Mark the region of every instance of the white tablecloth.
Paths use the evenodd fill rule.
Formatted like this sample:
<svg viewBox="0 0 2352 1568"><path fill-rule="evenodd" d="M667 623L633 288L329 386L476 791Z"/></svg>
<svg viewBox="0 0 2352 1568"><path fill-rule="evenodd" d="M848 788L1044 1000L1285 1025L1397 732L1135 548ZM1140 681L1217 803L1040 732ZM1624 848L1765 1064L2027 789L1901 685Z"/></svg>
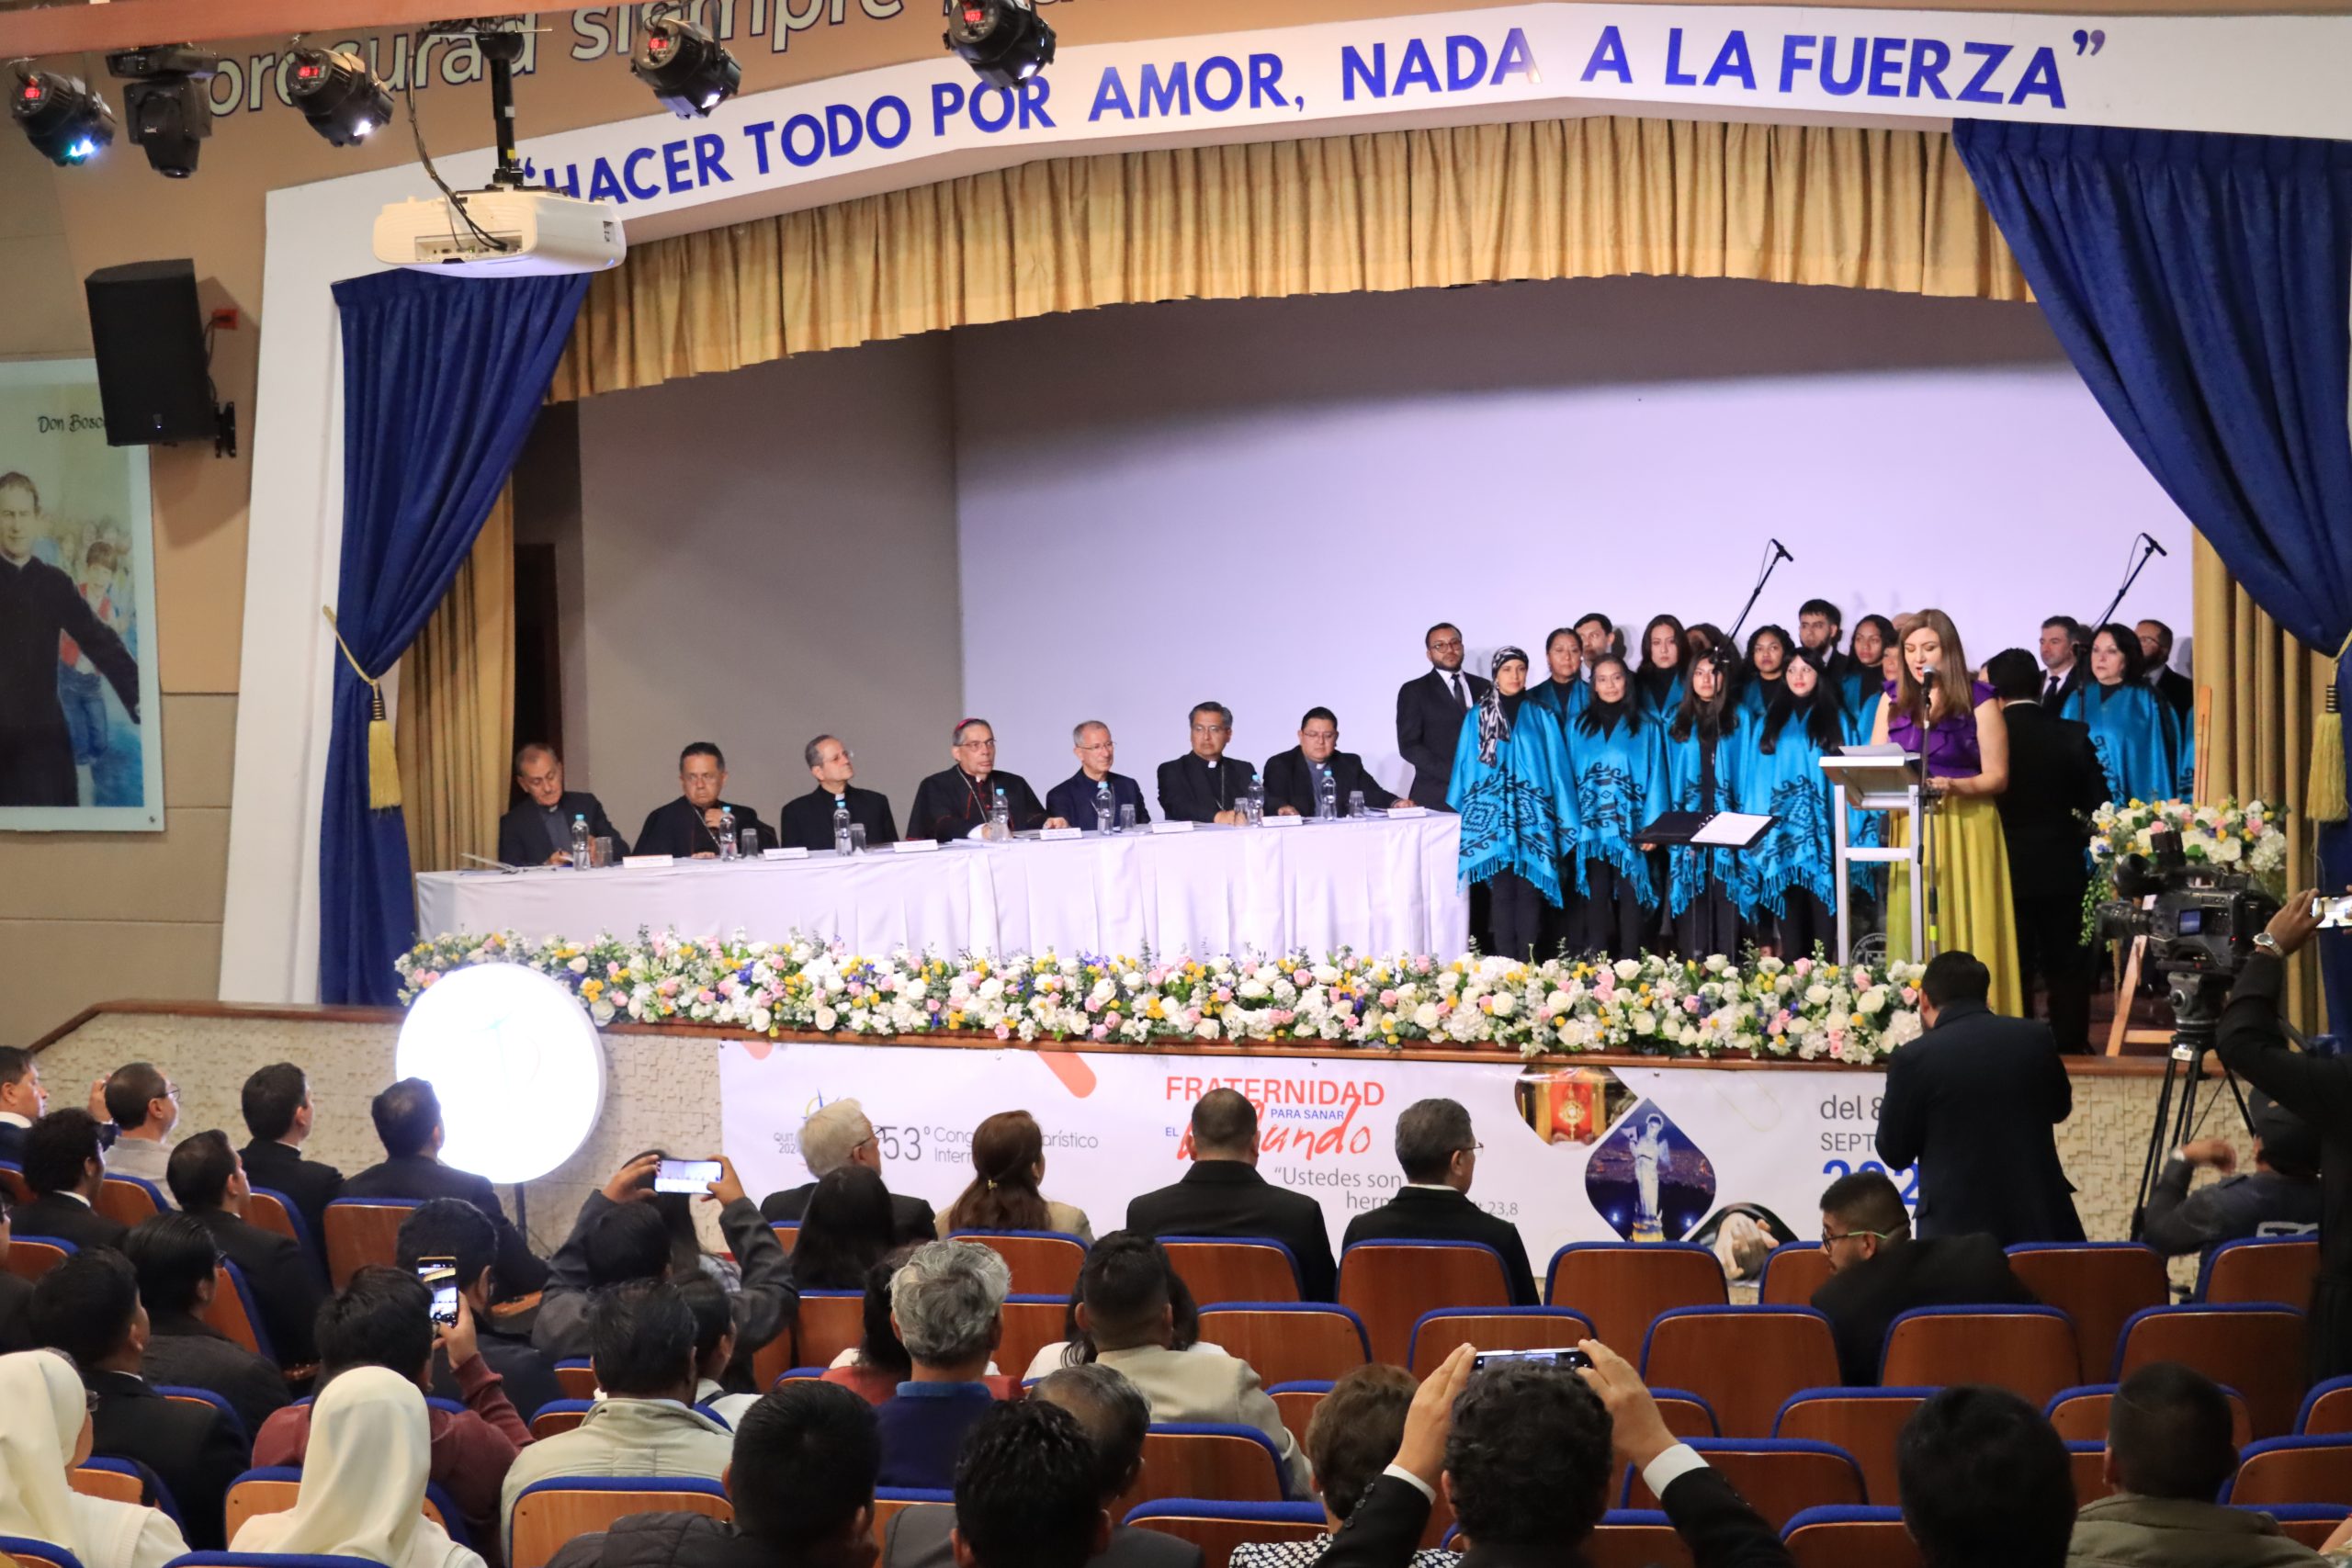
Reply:
<svg viewBox="0 0 2352 1568"><path fill-rule="evenodd" d="M528 938L633 934L639 927L698 936L778 938L793 931L838 937L863 952L928 947L937 951L1243 954L1350 946L1359 951L1456 954L1466 946L1467 903L1456 882L1458 819L1434 813L1277 829L1200 828L1189 833L1098 835L1055 842L951 843L933 852L903 854L883 850L843 859L826 852L797 861L681 862L664 868L440 873L417 877L421 931L428 935L512 931Z"/></svg>

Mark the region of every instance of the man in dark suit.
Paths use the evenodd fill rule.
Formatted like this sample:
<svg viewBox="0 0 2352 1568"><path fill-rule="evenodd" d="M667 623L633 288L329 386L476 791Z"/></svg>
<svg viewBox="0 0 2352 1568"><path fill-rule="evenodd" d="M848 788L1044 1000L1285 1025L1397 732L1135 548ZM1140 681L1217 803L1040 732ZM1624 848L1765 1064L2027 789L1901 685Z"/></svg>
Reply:
<svg viewBox="0 0 2352 1568"><path fill-rule="evenodd" d="M0 1046L0 1161L21 1165L24 1141L33 1124L46 1112L46 1095L40 1079L37 1059L32 1052L19 1047Z"/></svg>
<svg viewBox="0 0 2352 1568"><path fill-rule="evenodd" d="M650 812L641 828L635 850L639 854L667 854L679 858L718 858L723 814L732 812L734 831L739 839L745 829L756 829L760 850L776 845L775 830L760 820L752 807L722 798L727 776L724 756L713 742L690 742L680 756L681 796Z"/></svg>
<svg viewBox="0 0 2352 1568"><path fill-rule="evenodd" d="M845 1165L859 1165L881 1174L883 1157L872 1124L854 1098L829 1101L803 1121L798 1138L799 1152L813 1179L819 1179ZM891 1200L894 1247L937 1240L938 1232L933 1208L924 1199L895 1192ZM818 1185L814 1179L804 1185L768 1195L761 1203L762 1215L772 1224L799 1222Z"/></svg>
<svg viewBox="0 0 2352 1568"><path fill-rule="evenodd" d="M1352 1218L1344 1235L1342 1248L1368 1240L1435 1240L1479 1242L1493 1248L1502 1257L1512 1305L1541 1304L1522 1240L1514 1224L1486 1212L1466 1197L1475 1175L1478 1145L1467 1110L1450 1099L1430 1099L1416 1102L1397 1116L1395 1137L1396 1153L1407 1183L1388 1202Z"/></svg>
<svg viewBox="0 0 2352 1568"><path fill-rule="evenodd" d="M1335 716L1329 708L1318 706L1308 710L1302 719L1297 746L1272 758L1266 765L1266 809L1271 813L1313 817L1318 809L1320 783L1327 774L1332 783L1335 815L1349 816L1351 794L1362 793L1366 807L1382 810L1396 805L1413 806L1414 800L1395 796L1366 772L1358 755L1337 750L1339 733Z"/></svg>
<svg viewBox="0 0 2352 1568"><path fill-rule="evenodd" d="M2137 623L2134 628L2148 666L2150 682L2162 700L2182 719L2185 730L2193 718L2195 685L2191 676L2171 668L2170 662L2176 637L2167 623L2147 618Z"/></svg>
<svg viewBox="0 0 2352 1568"><path fill-rule="evenodd" d="M229 1401L247 1433L257 1431L267 1417L291 1402L280 1366L232 1341L203 1319L218 1290L217 1267L221 1255L210 1233L198 1216L184 1213L160 1214L134 1228L125 1241L125 1251L135 1271L141 1302L149 1315L150 1333L140 1365L141 1376L159 1387L200 1387Z"/></svg>
<svg viewBox="0 0 2352 1568"><path fill-rule="evenodd" d="M878 848L897 842L899 835L889 803L880 793L854 787L854 761L845 744L834 736L820 735L804 747L804 759L816 784L810 791L786 803L779 813L778 836L782 847L802 847L813 852L833 850L836 806L846 803L851 822L864 827L867 848Z"/></svg>
<svg viewBox="0 0 2352 1568"><path fill-rule="evenodd" d="M997 745L991 726L984 719L966 718L952 731L951 750L954 766L922 780L910 808L908 836L943 841L967 837L989 821L998 797L1002 797L1011 830L1021 831L1069 824L1051 817L1023 777L996 768Z"/></svg>
<svg viewBox="0 0 2352 1568"><path fill-rule="evenodd" d="M469 1306L479 1356L491 1371L503 1378L505 1394L526 1425L544 1405L564 1396L554 1371L554 1360L531 1344L528 1332L510 1332L507 1324L523 1320L493 1316L489 1310L494 1296L497 1234L488 1218L471 1204L458 1199L434 1199L412 1211L400 1226L396 1242L396 1265L413 1275L424 1258L445 1258L453 1260L458 1290ZM462 1404L466 1394L454 1374L447 1350L435 1347L427 1393Z"/></svg>
<svg viewBox="0 0 2352 1568"><path fill-rule="evenodd" d="M2071 1081L2047 1025L1996 1016L1989 1010L1990 974L1973 954L1951 949L1931 959L1922 977L1920 1011L1927 1032L1891 1055L1876 1137L1876 1151L1886 1168L1896 1173L1917 1165L1917 1232L1923 1239L1988 1233L2004 1246L2030 1241L2082 1241L2085 1236L2055 1146L2053 1128L2072 1112Z"/></svg>
<svg viewBox="0 0 2352 1568"><path fill-rule="evenodd" d="M1193 1108L1190 1121L1191 1167L1177 1183L1135 1197L1127 1212L1125 1228L1160 1238L1175 1235L1269 1238L1285 1245L1296 1264L1303 1301L1335 1301L1336 1273L1322 1208L1312 1197L1270 1183L1259 1172L1259 1122L1254 1105L1236 1089L1213 1088Z"/></svg>
<svg viewBox="0 0 2352 1568"><path fill-rule="evenodd" d="M1257 772L1252 763L1224 754L1232 734L1232 711L1218 702L1198 704L1190 711L1190 751L1159 767L1158 792L1163 816L1170 820L1190 820L1197 823L1235 824L1242 819L1241 804Z"/></svg>
<svg viewBox="0 0 2352 1568"><path fill-rule="evenodd" d="M173 1151L166 1181L182 1210L201 1221L223 1257L237 1266L249 1284L277 1360L287 1369L316 1365L313 1323L327 1292L314 1263L297 1241L246 1223L244 1215L251 1190L241 1162L224 1132L209 1129L182 1141Z"/></svg>
<svg viewBox="0 0 2352 1568"><path fill-rule="evenodd" d="M2047 989L2046 1016L2062 1052L2086 1054L2090 1049L2088 1016L2095 957L2082 932L2090 815L2109 797L2104 774L2084 723L2064 717L2036 701L2038 673L2031 655L2011 648L1988 660L1984 672L2003 707L2009 742L2009 786L1996 801L2007 845L2021 979L2029 998L2037 974Z"/></svg>
<svg viewBox="0 0 2352 1568"><path fill-rule="evenodd" d="M1888 1176L1876 1170L1852 1173L1835 1181L1822 1195L1822 1247L1833 1275L1812 1297L1812 1305L1830 1320L1845 1386L1876 1386L1887 1329L1900 1313L1931 1305L2036 1305L2036 1297L2013 1273L1999 1242L1984 1234L1952 1235L1934 1240L1915 1240L1899 1192Z"/></svg>
<svg viewBox="0 0 2352 1568"><path fill-rule="evenodd" d="M1048 815L1086 829L1098 828L1100 790L1106 783L1111 791L1110 827L1118 826L1120 807L1132 807L1137 827L1152 820L1137 781L1112 771L1116 754L1110 728L1101 720L1088 720L1073 728L1073 751L1080 768L1068 779L1050 788L1045 804Z"/></svg>
<svg viewBox="0 0 2352 1568"><path fill-rule="evenodd" d="M2041 705L2054 714L2087 678L2088 638L2080 624L2069 615L2053 615L2042 624L2038 646L2044 672L2037 697Z"/></svg>
<svg viewBox="0 0 2352 1568"><path fill-rule="evenodd" d="M2160 1548L2152 1547L2145 1555L2069 1552L2077 1527L2076 1496L2068 1449L2039 1409L2007 1390L1978 1383L1939 1389L1915 1413L1901 1433L1897 1448L1898 1488L1905 1526L1928 1568L2124 1562L2191 1565L2262 1560L2261 1548L2234 1534L2229 1551L2208 1555L2184 1529L2166 1529Z"/></svg>
<svg viewBox="0 0 2352 1568"><path fill-rule="evenodd" d="M7 1354L35 1348L28 1317L32 1283L11 1272L0 1271L0 1354ZM0 1257L4 1257L12 1234L11 1219L6 1201L0 1200Z"/></svg>
<svg viewBox="0 0 2352 1568"><path fill-rule="evenodd" d="M240 1110L252 1139L240 1154L250 1186L279 1195L300 1215L314 1259L323 1266L323 1213L326 1204L343 1194L344 1175L334 1167L304 1158L300 1150L313 1128L314 1113L303 1069L290 1063L277 1063L256 1070L243 1086Z"/></svg>
<svg viewBox="0 0 2352 1568"><path fill-rule="evenodd" d="M496 1274L501 1301L538 1292L548 1281L548 1265L532 1254L525 1238L507 1219L493 1188L485 1178L446 1166L437 1157L445 1140L441 1109L430 1083L418 1077L397 1081L371 1102L371 1117L388 1159L348 1179L344 1196L423 1200L446 1197L463 1199L482 1212L498 1232Z"/></svg>
<svg viewBox="0 0 2352 1568"><path fill-rule="evenodd" d="M127 1228L92 1207L104 1181L105 1170L97 1122L85 1111L67 1108L44 1115L25 1139L22 1175L36 1198L15 1213L13 1226L17 1237L64 1240L80 1248L119 1247Z"/></svg>
<svg viewBox="0 0 2352 1568"><path fill-rule="evenodd" d="M177 1503L184 1534L194 1550L215 1551L224 1548L223 1502L229 1483L250 1464L251 1446L231 1416L209 1405L168 1400L139 1372L151 1330L131 1265L119 1251L96 1247L73 1256L44 1276L35 1288L30 1317L40 1343L72 1356L95 1400L93 1453L139 1461L153 1472Z"/></svg>
<svg viewBox="0 0 2352 1568"><path fill-rule="evenodd" d="M499 826L498 859L510 865L570 865L574 818L584 818L591 837L612 840L615 857L630 853L628 841L618 834L595 795L565 790L563 763L550 746L531 742L515 752L514 779L524 798L503 815Z"/></svg>
<svg viewBox="0 0 2352 1568"><path fill-rule="evenodd" d="M1842 637L1842 612L1838 606L1822 597L1806 600L1800 608L1796 630L1801 645L1823 657L1823 680L1833 684L1842 681L1854 665L1850 656L1838 647Z"/></svg>
<svg viewBox="0 0 2352 1568"><path fill-rule="evenodd" d="M1411 799L1434 810L1450 811L1447 799L1458 737L1465 716L1490 687L1491 682L1462 670L1464 645L1460 630L1449 623L1439 623L1425 633L1425 650L1432 670L1401 686L1397 695L1396 733L1400 757L1415 771L1408 790Z"/></svg>
<svg viewBox="0 0 2352 1568"><path fill-rule="evenodd" d="M1417 1391L1394 1463L1373 1481L1317 1563L1319 1568L1406 1568L1419 1544L1442 1483L1464 1536L1462 1568L1573 1568L1627 1467L1638 1471L1698 1568L1787 1568L1793 1561L1776 1532L1694 1449L1674 1438L1634 1369L1608 1347L1588 1340L1593 1369L1578 1373L1555 1362L1510 1360L1473 1375L1474 1347L1461 1346Z"/></svg>

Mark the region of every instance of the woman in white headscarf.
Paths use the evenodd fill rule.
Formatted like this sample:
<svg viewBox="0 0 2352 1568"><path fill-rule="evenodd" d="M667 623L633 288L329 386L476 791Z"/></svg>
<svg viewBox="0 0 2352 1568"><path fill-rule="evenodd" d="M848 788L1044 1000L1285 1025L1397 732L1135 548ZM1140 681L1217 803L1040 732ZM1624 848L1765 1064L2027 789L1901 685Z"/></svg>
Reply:
<svg viewBox="0 0 2352 1568"><path fill-rule="evenodd" d="M0 1356L0 1534L29 1538L70 1549L85 1568L154 1568L188 1551L179 1529L157 1508L81 1495L71 1488L67 1473L89 1457L93 1439L85 1387L73 1364L59 1353L42 1350Z"/></svg>
<svg viewBox="0 0 2352 1568"><path fill-rule="evenodd" d="M329 1382L315 1402L297 1501L292 1510L252 1517L235 1533L232 1551L358 1556L394 1568L485 1568L479 1554L456 1543L422 1512L430 1470L429 1413L418 1385L386 1369L362 1366L345 1371Z"/></svg>

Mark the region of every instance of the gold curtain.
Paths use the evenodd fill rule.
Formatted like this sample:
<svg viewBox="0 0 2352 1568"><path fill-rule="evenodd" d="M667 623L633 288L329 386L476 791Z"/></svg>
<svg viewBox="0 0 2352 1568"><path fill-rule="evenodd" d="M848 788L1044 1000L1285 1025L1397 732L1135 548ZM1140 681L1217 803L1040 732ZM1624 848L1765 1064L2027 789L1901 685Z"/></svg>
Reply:
<svg viewBox="0 0 2352 1568"><path fill-rule="evenodd" d="M1056 159L655 242L634 249L622 267L595 276L549 393L560 401L827 349L945 328L1122 303L1400 289L1506 280L1641 274L1732 277L2006 299L2029 299L2024 280L1944 132L1600 117Z"/></svg>
<svg viewBox="0 0 2352 1568"><path fill-rule="evenodd" d="M412 864L416 872L458 869L462 853L495 856L498 822L507 804L514 696L513 502L511 485L501 491L466 562L422 632L401 660L396 743Z"/></svg>
<svg viewBox="0 0 2352 1568"><path fill-rule="evenodd" d="M2210 692L2210 717L2198 737L2204 801L2257 798L2288 806L2289 889L2315 883L2315 826L2304 816L2313 722L2332 677L2329 661L2287 633L2253 603L2200 534L2194 545L2194 678L2201 694ZM2322 1012L2316 967L2305 953L2290 963L2289 1015L2301 1028L2316 1028Z"/></svg>

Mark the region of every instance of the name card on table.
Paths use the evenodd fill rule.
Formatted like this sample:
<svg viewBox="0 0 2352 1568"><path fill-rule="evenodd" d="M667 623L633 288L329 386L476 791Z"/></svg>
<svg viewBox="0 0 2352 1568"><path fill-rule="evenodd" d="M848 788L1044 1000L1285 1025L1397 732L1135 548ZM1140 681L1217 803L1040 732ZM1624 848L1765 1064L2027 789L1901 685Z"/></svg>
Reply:
<svg viewBox="0 0 2352 1568"><path fill-rule="evenodd" d="M1271 811L1262 818L1262 825L1269 828L1295 828L1303 825L1307 818L1297 815L1285 815Z"/></svg>
<svg viewBox="0 0 2352 1568"><path fill-rule="evenodd" d="M1410 818L1429 815L1429 808L1420 805L1406 806L1398 805L1386 808L1385 815L1390 818Z"/></svg>
<svg viewBox="0 0 2352 1568"><path fill-rule="evenodd" d="M1080 840L1084 837L1083 829L1074 827L1046 828L1040 830L1039 840L1049 842Z"/></svg>
<svg viewBox="0 0 2352 1568"><path fill-rule="evenodd" d="M804 846L789 846L764 849L760 857L766 861L782 861L803 860L808 857L810 852Z"/></svg>
<svg viewBox="0 0 2352 1568"><path fill-rule="evenodd" d="M621 863L625 868L637 869L649 869L667 867L674 864L675 857L669 854L632 854L623 857Z"/></svg>
<svg viewBox="0 0 2352 1568"><path fill-rule="evenodd" d="M1168 819L1152 822L1149 829L1156 834L1192 832L1198 824L1189 819Z"/></svg>
<svg viewBox="0 0 2352 1568"><path fill-rule="evenodd" d="M915 853L935 852L941 847L937 840L930 838L917 838L897 840L892 846L894 852L904 853Z"/></svg>

